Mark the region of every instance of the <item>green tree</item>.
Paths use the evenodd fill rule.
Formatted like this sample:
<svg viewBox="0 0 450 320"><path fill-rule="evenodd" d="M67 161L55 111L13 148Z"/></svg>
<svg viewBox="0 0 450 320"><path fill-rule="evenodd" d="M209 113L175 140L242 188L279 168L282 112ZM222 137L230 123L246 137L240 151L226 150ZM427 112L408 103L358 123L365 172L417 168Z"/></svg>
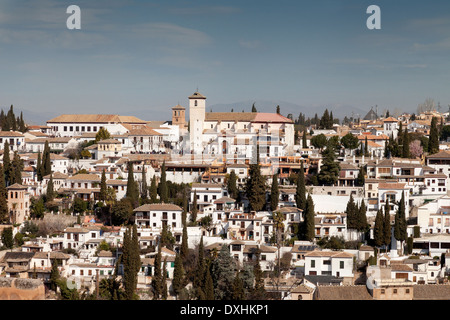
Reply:
<svg viewBox="0 0 450 320"><path fill-rule="evenodd" d="M220 300L228 300L232 299L232 290L231 290L234 278L235 270L235 263L234 259L231 255L227 244L223 244L218 256L212 263L212 274L214 286L214 293L215 299Z"/></svg>
<svg viewBox="0 0 450 320"><path fill-rule="evenodd" d="M357 229L357 215L358 209L353 197L351 193L346 209L347 221L347 229Z"/></svg>
<svg viewBox="0 0 450 320"><path fill-rule="evenodd" d="M101 178L100 189L99 200L103 202L106 202L107 196L107 189L106 176L105 169L103 169L102 172Z"/></svg>
<svg viewBox="0 0 450 320"><path fill-rule="evenodd" d="M296 192L295 199L297 208L302 209L300 210L305 210L306 206L306 197L305 180L303 162L302 160L301 165L297 179Z"/></svg>
<svg viewBox="0 0 450 320"><path fill-rule="evenodd" d="M194 272L193 285L193 286L196 291L196 295L198 300L203 300L205 296L204 283L205 283L206 269L207 268L206 263L204 256L203 236L202 235L198 248L198 254L196 268Z"/></svg>
<svg viewBox="0 0 450 320"><path fill-rule="evenodd" d="M318 175L318 180L320 184L327 185L335 185L339 179L340 167L339 163L336 160L334 149L328 146L322 154L323 158L323 162Z"/></svg>
<svg viewBox="0 0 450 320"><path fill-rule="evenodd" d="M312 137L310 142L311 144L314 148L322 150L327 144L327 139L325 135L323 134L319 134Z"/></svg>
<svg viewBox="0 0 450 320"><path fill-rule="evenodd" d="M14 244L13 231L12 227L6 227L8 228L4 228L1 235L1 239L4 246L5 247L8 249L12 249Z"/></svg>
<svg viewBox="0 0 450 320"><path fill-rule="evenodd" d="M136 225L131 226L133 227L128 226L124 234L122 259L123 267L123 281L125 293L126 300L135 300L136 298L135 292L137 285L137 275L139 271L141 264L139 253L139 245Z"/></svg>
<svg viewBox="0 0 450 320"><path fill-rule="evenodd" d="M132 161L128 162L128 174L127 185L126 198L130 199L131 202L134 208L138 206L139 200L139 194L138 187L137 183L134 178L133 165Z"/></svg>
<svg viewBox="0 0 450 320"><path fill-rule="evenodd" d="M143 166L142 170L142 174L141 191L141 199L146 200L148 197L148 188L146 175L146 171L145 166Z"/></svg>
<svg viewBox="0 0 450 320"><path fill-rule="evenodd" d="M255 103L253 103L252 107L252 111L250 112L255 113L257 112L256 106L255 108Z"/></svg>
<svg viewBox="0 0 450 320"><path fill-rule="evenodd" d="M10 174L11 176L11 166L10 153L10 149L9 145L8 140L5 140L3 151L4 151L3 156L3 164L4 174L6 186L8 186L12 183L10 183L11 179Z"/></svg>
<svg viewBox="0 0 450 320"><path fill-rule="evenodd" d="M402 191L402 196L400 201L398 207L395 217L394 230L394 236L397 241L400 241L402 249L403 249L403 243L407 240L407 226L405 212L405 197L403 192ZM402 251L401 249L402 253L403 255L403 250Z"/></svg>
<svg viewBox="0 0 450 320"><path fill-rule="evenodd" d="M302 148L305 149L308 147L307 144L307 138L306 127L303 132L302 139Z"/></svg>
<svg viewBox="0 0 450 320"><path fill-rule="evenodd" d="M207 265L206 269L205 282L205 290L204 288L205 294L205 300L214 300L214 291L213 280L210 271L209 267Z"/></svg>
<svg viewBox="0 0 450 320"><path fill-rule="evenodd" d="M360 232L367 232L369 229L369 225L367 219L366 212L367 214L367 207L366 207L364 199L362 199L358 212L357 221L357 230Z"/></svg>
<svg viewBox="0 0 450 320"><path fill-rule="evenodd" d="M53 201L55 197L55 193L53 180L53 176L51 173L50 178L47 186L46 195L46 200L47 202L51 202Z"/></svg>
<svg viewBox="0 0 450 320"><path fill-rule="evenodd" d="M235 172L233 169L230 174L227 183L227 187L228 193L232 199L237 199L238 195L237 181L237 177Z"/></svg>
<svg viewBox="0 0 450 320"><path fill-rule="evenodd" d="M264 207L266 203L266 193L265 182L264 178L261 173L260 165L259 160L259 146L256 149L256 161L250 164L249 169L249 176L246 182L246 192L249 203L250 209L256 211L261 211Z"/></svg>
<svg viewBox="0 0 450 320"><path fill-rule="evenodd" d="M7 198L7 191L5 182L5 178L3 166L4 165L0 164L0 223L9 223L9 214Z"/></svg>
<svg viewBox="0 0 450 320"><path fill-rule="evenodd" d="M391 231L390 212L390 207L389 198L387 198L386 201L385 207L385 211L383 227L383 237L384 241L383 241L387 251L388 248L391 242Z"/></svg>
<svg viewBox="0 0 450 320"><path fill-rule="evenodd" d="M114 203L111 208L111 218L114 224L117 225L126 224L132 216L133 214L133 207L131 203L128 199L124 198Z"/></svg>
<svg viewBox="0 0 450 320"><path fill-rule="evenodd" d="M264 282L264 274L261 268L260 261L260 249L256 249L258 250L255 253L256 259L255 263L253 267L253 272L255 279L255 284L250 296L252 300L264 300L266 297L266 292Z"/></svg>
<svg viewBox="0 0 450 320"><path fill-rule="evenodd" d="M52 172L51 165L51 156L49 144L48 140L46 140L44 146L44 148L42 158L42 164L41 162L42 169L42 177L43 177L50 174Z"/></svg>
<svg viewBox="0 0 450 320"><path fill-rule="evenodd" d="M50 288L51 290L56 291L60 278L60 274L58 269L58 265L56 259L51 262L51 264L52 266L50 274L50 280L49 278Z"/></svg>
<svg viewBox="0 0 450 320"><path fill-rule="evenodd" d="M433 116L431 123L429 138L428 146L428 150L429 154L434 154L438 152L439 150L439 135L437 125L437 118Z"/></svg>
<svg viewBox="0 0 450 320"><path fill-rule="evenodd" d="M169 198L168 197L168 188L166 178L166 170L165 159L161 167L161 176L159 186L159 194L161 202L166 203L168 203Z"/></svg>
<svg viewBox="0 0 450 320"><path fill-rule="evenodd" d="M245 293L244 284L241 278L240 277L240 273L239 271L237 272L232 285L232 291L231 296L232 300L244 300L245 298Z"/></svg>
<svg viewBox="0 0 450 320"><path fill-rule="evenodd" d="M358 138L353 134L351 133L349 133L347 134L341 138L341 143L345 149L348 149L353 150L357 148L358 148L359 142Z"/></svg>
<svg viewBox="0 0 450 320"><path fill-rule="evenodd" d="M164 260L163 265L162 278L161 283L162 287L162 291L161 296L162 300L167 300L168 296L167 281L168 274L167 271L167 257L165 257Z"/></svg>
<svg viewBox="0 0 450 320"><path fill-rule="evenodd" d="M409 158L411 157L410 150L410 140L407 128L406 126L403 135L402 155L403 158Z"/></svg>
<svg viewBox="0 0 450 320"><path fill-rule="evenodd" d="M311 241L314 239L315 223L314 219L315 219L314 205L313 200L311 194L308 194L305 211L304 219L305 231L304 236L306 240Z"/></svg>
<svg viewBox="0 0 450 320"><path fill-rule="evenodd" d="M365 182L365 179L366 171L364 166L360 166L359 170L358 175L355 181L355 185L360 187L364 186Z"/></svg>
<svg viewBox="0 0 450 320"><path fill-rule="evenodd" d="M191 210L191 222L195 224L197 223L197 215L198 211L197 200L197 194L195 189L194 191L193 202Z"/></svg>
<svg viewBox="0 0 450 320"><path fill-rule="evenodd" d="M174 271L172 283L173 290L174 294L178 297L185 285L185 273L182 260L181 255L177 253L176 256L174 264Z"/></svg>
<svg viewBox="0 0 450 320"><path fill-rule="evenodd" d="M272 183L270 197L270 210L273 211L277 209L278 208L279 196L278 179L278 175L276 174L274 174L272 179Z"/></svg>
<svg viewBox="0 0 450 320"><path fill-rule="evenodd" d="M157 254L154 261L154 274L152 278L153 298L154 300L158 300L161 296L162 292L162 280L161 261L162 257L161 256L161 247L159 244Z"/></svg>
<svg viewBox="0 0 450 320"><path fill-rule="evenodd" d="M156 182L156 176L153 176L151 181L150 192L150 197L151 203L157 203L158 201L158 190Z"/></svg>
<svg viewBox="0 0 450 320"><path fill-rule="evenodd" d="M38 181L42 181L43 180L42 171L42 165L41 152L38 152L37 160L36 171Z"/></svg>
<svg viewBox="0 0 450 320"><path fill-rule="evenodd" d="M102 127L101 127L97 133L95 137L95 143L100 142L98 141L104 140L111 139L111 136L109 132L106 128Z"/></svg>
<svg viewBox="0 0 450 320"><path fill-rule="evenodd" d="M374 243L377 248L380 248L384 243L384 221L382 209L378 209L375 220L373 233Z"/></svg>

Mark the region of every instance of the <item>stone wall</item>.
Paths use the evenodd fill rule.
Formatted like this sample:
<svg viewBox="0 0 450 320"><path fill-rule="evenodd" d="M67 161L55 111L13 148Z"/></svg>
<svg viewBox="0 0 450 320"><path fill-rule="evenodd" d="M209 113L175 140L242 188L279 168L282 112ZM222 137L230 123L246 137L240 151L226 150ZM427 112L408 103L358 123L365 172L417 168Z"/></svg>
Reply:
<svg viewBox="0 0 450 320"><path fill-rule="evenodd" d="M0 300L45 300L45 286L41 280L29 279L12 278L0 277Z"/></svg>

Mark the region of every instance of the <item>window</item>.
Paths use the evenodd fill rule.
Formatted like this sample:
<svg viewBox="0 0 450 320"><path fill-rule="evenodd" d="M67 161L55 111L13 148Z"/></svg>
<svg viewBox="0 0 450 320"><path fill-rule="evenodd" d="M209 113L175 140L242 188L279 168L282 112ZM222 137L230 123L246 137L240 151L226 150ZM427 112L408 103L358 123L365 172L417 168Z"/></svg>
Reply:
<svg viewBox="0 0 450 320"><path fill-rule="evenodd" d="M311 260L311 268L314 268L315 266L315 260Z"/></svg>
<svg viewBox="0 0 450 320"><path fill-rule="evenodd" d="M344 261L340 261L340 269L344 269Z"/></svg>

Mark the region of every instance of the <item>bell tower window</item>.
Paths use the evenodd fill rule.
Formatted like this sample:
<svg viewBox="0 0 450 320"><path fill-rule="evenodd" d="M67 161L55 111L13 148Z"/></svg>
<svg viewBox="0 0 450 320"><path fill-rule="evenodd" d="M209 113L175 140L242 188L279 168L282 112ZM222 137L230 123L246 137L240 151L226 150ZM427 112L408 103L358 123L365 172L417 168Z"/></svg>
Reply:
<svg viewBox="0 0 450 320"><path fill-rule="evenodd" d="M194 106L197 106L197 100L194 101Z"/></svg>

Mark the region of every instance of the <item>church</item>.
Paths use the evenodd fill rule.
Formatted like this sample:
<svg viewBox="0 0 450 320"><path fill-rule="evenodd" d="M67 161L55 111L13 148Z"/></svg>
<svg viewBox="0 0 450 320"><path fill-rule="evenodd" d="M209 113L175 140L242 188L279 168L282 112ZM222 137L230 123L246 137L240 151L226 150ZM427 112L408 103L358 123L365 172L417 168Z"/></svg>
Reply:
<svg viewBox="0 0 450 320"><path fill-rule="evenodd" d="M294 147L294 122L290 119L276 113L246 112L206 112L206 97L198 92L189 96L189 143L191 154L206 154L214 156L219 155L229 158L246 160L251 159L256 146L259 146L260 158L285 156L292 155ZM172 122L184 127L184 110L177 106L172 109L173 118Z"/></svg>

